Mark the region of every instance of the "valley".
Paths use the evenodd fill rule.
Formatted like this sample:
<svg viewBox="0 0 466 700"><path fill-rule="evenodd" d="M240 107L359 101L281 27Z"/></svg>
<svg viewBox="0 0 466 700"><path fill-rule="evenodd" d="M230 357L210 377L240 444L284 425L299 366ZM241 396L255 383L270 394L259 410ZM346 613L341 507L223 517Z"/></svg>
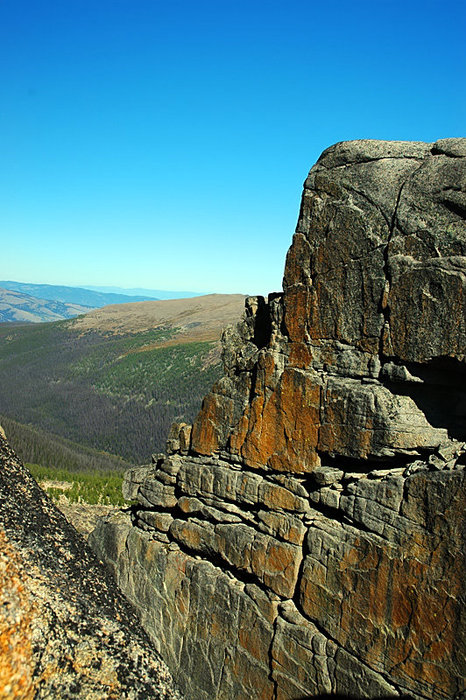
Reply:
<svg viewBox="0 0 466 700"><path fill-rule="evenodd" d="M176 420L192 421L199 409L202 398L221 373L220 336L223 327L239 320L244 306L243 295L209 295L187 299L127 303L98 309L78 318L53 323L20 325L0 324L0 419L13 446L25 461L58 467L67 464L74 471L83 470L90 461L93 469L123 471L130 464L148 461L152 453L163 449L170 425Z"/></svg>

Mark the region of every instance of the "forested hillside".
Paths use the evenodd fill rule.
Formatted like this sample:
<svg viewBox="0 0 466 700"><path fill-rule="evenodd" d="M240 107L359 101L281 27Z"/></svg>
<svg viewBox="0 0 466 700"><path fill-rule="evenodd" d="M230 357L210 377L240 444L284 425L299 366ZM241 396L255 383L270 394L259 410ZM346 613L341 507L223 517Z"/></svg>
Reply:
<svg viewBox="0 0 466 700"><path fill-rule="evenodd" d="M183 327L166 319L151 330L129 330L128 324L116 330L83 329L80 319L47 324L15 325L0 324L0 415L12 443L26 461L50 464L53 454L60 454L70 469L80 469L79 464L96 455L85 454L78 457L79 450L57 440L57 436L89 448L119 456L132 463L140 463L148 460L153 452L163 449L170 425L175 420L191 421L199 410L202 398L220 374L220 346L218 341L223 323L213 332L212 327L202 341L202 323L190 323L191 315L185 311ZM242 302L239 298L235 314L239 317Z"/></svg>
<svg viewBox="0 0 466 700"><path fill-rule="evenodd" d="M54 469L58 468L72 472L122 473L132 464L115 455L83 445L34 427L22 424L4 415L0 415L0 424L5 431L9 442L23 462L37 464Z"/></svg>

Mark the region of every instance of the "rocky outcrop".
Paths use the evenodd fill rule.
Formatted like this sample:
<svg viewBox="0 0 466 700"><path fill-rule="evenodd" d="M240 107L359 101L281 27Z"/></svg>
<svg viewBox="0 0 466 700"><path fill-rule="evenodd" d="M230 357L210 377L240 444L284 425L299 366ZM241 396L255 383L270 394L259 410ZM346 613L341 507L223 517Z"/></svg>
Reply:
<svg viewBox="0 0 466 700"><path fill-rule="evenodd" d="M224 335L224 376L205 399L194 426L177 426L169 436L169 455L154 455L153 463L127 473L125 494L137 502L130 516L121 514L100 524L90 538L95 550L109 562L123 590L141 610L143 622L181 686L191 698L300 698L326 693L371 697L410 695L415 698L461 698L466 691L466 607L465 602L466 328L466 139L445 139L434 144L363 141L338 144L325 151L306 180L296 233L286 261L283 294L247 299L244 321Z"/></svg>
<svg viewBox="0 0 466 700"><path fill-rule="evenodd" d="M0 432L0 699L58 698L117 699L179 698L167 668L153 649L134 612L120 593L115 590L115 583L87 545L39 487L6 443L4 433Z"/></svg>

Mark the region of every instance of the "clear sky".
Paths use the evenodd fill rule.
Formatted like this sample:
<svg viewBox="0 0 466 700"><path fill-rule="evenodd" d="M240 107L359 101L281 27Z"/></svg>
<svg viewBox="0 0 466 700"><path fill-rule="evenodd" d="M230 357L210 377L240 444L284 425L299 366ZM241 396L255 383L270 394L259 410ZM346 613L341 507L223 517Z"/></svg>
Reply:
<svg viewBox="0 0 466 700"><path fill-rule="evenodd" d="M322 149L340 140L366 138L433 141L442 137L466 135L466 3L462 0L364 0L316 2L309 0L0 0L0 278L34 283L108 285L215 292L263 293L280 289L285 258L297 220L302 183Z"/></svg>

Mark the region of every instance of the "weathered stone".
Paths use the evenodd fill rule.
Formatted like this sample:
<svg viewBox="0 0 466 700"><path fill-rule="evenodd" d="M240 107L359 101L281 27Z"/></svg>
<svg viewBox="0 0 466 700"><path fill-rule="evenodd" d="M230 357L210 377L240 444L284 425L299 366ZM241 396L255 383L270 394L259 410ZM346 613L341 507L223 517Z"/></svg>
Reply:
<svg viewBox="0 0 466 700"><path fill-rule="evenodd" d="M466 690L466 647L465 630L461 621L465 614L463 597L465 569L464 517L465 471L460 472L416 473L407 479L402 490L399 482L374 484L374 495L379 501L356 512L353 527L324 518L310 529L307 540L309 553L305 560L300 586L300 604L306 616L342 647L376 671L390 678L396 686L416 691L421 695L440 697L453 698L457 692ZM377 533L375 514L383 519L390 511L392 524L390 541L372 535L367 530ZM369 487L370 481L361 479L356 486L360 492L364 483Z"/></svg>
<svg viewBox="0 0 466 700"><path fill-rule="evenodd" d="M138 512L137 519L139 527L141 522L148 526L149 530L151 527L164 533L168 532L173 520L173 516L168 513L162 513L143 510Z"/></svg>
<svg viewBox="0 0 466 700"><path fill-rule="evenodd" d="M261 505L268 508L305 512L307 508L306 499L297 494L296 490L299 485L295 485L295 491L288 488L289 484L285 481L281 483L270 481L259 475L245 470L240 471L234 469L224 460L210 465L199 459L189 459L184 462L178 477L178 485L183 492L190 495L202 497L214 496L220 500L253 505ZM301 490L299 493L306 493Z"/></svg>
<svg viewBox="0 0 466 700"><path fill-rule="evenodd" d="M128 470L125 472L122 489L124 498L128 500L137 500L139 489L141 485L145 481L146 477L149 477L156 473L156 468L151 465L143 466Z"/></svg>
<svg viewBox="0 0 466 700"><path fill-rule="evenodd" d="M330 467L320 467L315 469L312 475L312 481L319 487L323 486L327 486L339 481L340 481L344 474L342 470Z"/></svg>
<svg viewBox="0 0 466 700"><path fill-rule="evenodd" d="M138 502L145 506L152 507L173 508L177 502L177 497L175 494L175 489L173 485L167 485L161 482L158 478L150 477L145 480L138 490L137 497Z"/></svg>
<svg viewBox="0 0 466 700"><path fill-rule="evenodd" d="M302 520L287 513L268 511L257 511L258 527L274 537L287 541L294 544L301 545L303 541L305 533L305 529Z"/></svg>
<svg viewBox="0 0 466 700"><path fill-rule="evenodd" d="M277 471L302 472L319 463L317 452L321 385L321 381L318 375L312 375L290 368L284 369L281 375L279 384L275 387L273 381L271 393L266 390L270 374L276 370L273 356L264 354L262 363L259 360L256 387L257 394L244 414L244 421L237 434L233 433L230 442L235 444L246 464L254 467L265 465Z"/></svg>
<svg viewBox="0 0 466 700"><path fill-rule="evenodd" d="M187 454L189 450L190 446L192 427L191 425L184 424L180 429L179 435L180 449L181 454Z"/></svg>
<svg viewBox="0 0 466 700"><path fill-rule="evenodd" d="M198 499L184 496L178 499L178 506L184 514L203 516L204 518L219 522L231 522L236 523L241 522L241 517L225 511L206 505Z"/></svg>
<svg viewBox="0 0 466 700"><path fill-rule="evenodd" d="M352 457L362 458L394 455L399 451L429 448L433 449L448 436L447 429L432 428L422 412L410 397L393 395L388 389L379 385L365 385L355 380L336 378L328 379L319 443L320 450L331 455L337 454Z"/></svg>
<svg viewBox="0 0 466 700"><path fill-rule="evenodd" d="M264 479L260 485L258 491L258 503L268 508L275 510L286 510L298 512L305 512L308 508L306 500L288 487L291 480L283 481L281 484L268 481Z"/></svg>
<svg viewBox="0 0 466 700"><path fill-rule="evenodd" d="M348 697L376 697L397 695L396 688L381 675L360 664L357 659L326 637L310 622L298 612L293 603L289 601L280 606L271 652L273 677L277 684L277 698L283 700L327 693L338 694Z"/></svg>
<svg viewBox="0 0 466 700"><path fill-rule="evenodd" d="M312 503L313 503L321 509L326 508L338 509L340 504L341 494L341 490L339 489L324 487L310 494L310 499Z"/></svg>
<svg viewBox="0 0 466 700"><path fill-rule="evenodd" d="M201 521L192 518L186 521L175 519L170 527L170 534L173 539L192 552L198 552L212 557L220 556L227 566L252 575L260 582L265 584L272 591L284 597L291 597L294 591L302 555L301 549L258 532L252 527L241 524L221 524L215 525L209 522Z"/></svg>
<svg viewBox="0 0 466 700"><path fill-rule="evenodd" d="M391 280L387 303L389 311L390 335L386 342L387 352L404 361L426 362L436 357L449 356L464 361L466 344L466 321L463 302L466 285L466 241L464 234L466 211L466 157L451 157L440 152L443 148L433 144L434 155L425 159L407 180L401 192L395 218L395 226L388 252L389 273ZM462 145L458 139L456 147Z"/></svg>
<svg viewBox="0 0 466 700"><path fill-rule="evenodd" d="M189 449L192 426L185 423L178 423L176 422L172 424L167 440L166 449L168 455L170 455L179 452L186 455Z"/></svg>
<svg viewBox="0 0 466 700"><path fill-rule="evenodd" d="M181 459L177 456L161 457L157 455L155 464L134 468L126 471L122 488L124 497L129 500L136 500L144 506L169 508L175 506L177 502L175 492L176 476L181 466Z"/></svg>
<svg viewBox="0 0 466 700"><path fill-rule="evenodd" d="M432 362L444 363L445 355L463 363L466 344L464 211L466 158L461 156L464 141L452 139L435 145L365 141L337 144L323 154L306 181L297 232L287 257L284 280L285 296L274 301L284 320L267 347L264 339L271 328L271 310L261 306L262 332L250 322L259 323L258 313L247 318L247 331L238 331L223 384L227 391L214 390L207 398L194 426L192 448L205 455L226 448L252 467L265 466L275 470L307 472L318 466L321 452L355 457L396 455L399 451L432 448L444 441L450 425L442 425L441 410L435 411L420 391L411 395L394 385L418 381L429 386L433 381ZM240 355L240 339L246 337L258 348L256 363L245 368L233 360ZM384 364L382 378L391 382L388 388L375 384L366 388L356 379L368 377L375 379L385 354L397 359ZM427 364L422 378L408 368L393 369L401 361ZM457 381L453 401L458 408L466 401ZM322 373L344 377L341 385L323 381ZM452 432L459 437L466 418L464 410ZM323 431L320 436L321 412L327 412ZM458 371L453 363L448 371Z"/></svg>
<svg viewBox="0 0 466 700"><path fill-rule="evenodd" d="M200 460L190 460L185 462L179 474L178 483L184 493L195 496L205 496L213 495L220 499L235 502L240 502L252 505L258 501L258 490L263 478L258 475L246 472L240 472L230 469L227 461L217 464L207 464Z"/></svg>
<svg viewBox="0 0 466 700"><path fill-rule="evenodd" d="M268 653L273 635L273 605L259 590L256 596L251 595L252 587L248 585L248 593L219 569L208 562L198 561L181 551L174 551L149 538L147 534L132 528L128 519L128 540L126 549L120 553L118 579L126 594L141 610L143 623L154 643L164 655L169 666L177 669L177 682L187 696L207 700L214 698L258 698L273 700L273 686L269 679ZM101 523L95 534L94 545L98 553L104 555L105 551L100 549L103 531L113 525ZM260 605L254 603L254 597L258 598Z"/></svg>
<svg viewBox="0 0 466 700"><path fill-rule="evenodd" d="M298 224L286 262L283 293L248 299L242 323L224 332L224 375L204 400L189 437L189 427L173 429L170 457L157 456L152 468L129 475L127 490L139 503L132 528L114 520L100 525L94 539L99 553L110 561L123 589L140 608L147 628L158 638L163 656L191 698L297 698L329 693L366 698L405 694L418 700L457 700L466 692L465 539L464 522L466 443L466 139L444 139L435 144L361 141L338 144L325 151L306 179ZM165 532L152 511L162 511Z"/></svg>
<svg viewBox="0 0 466 700"><path fill-rule="evenodd" d="M405 524L400 522L399 512L404 493L405 479L401 476L390 475L378 480L362 478L357 481L349 483L339 499L339 507L348 517L351 521L387 538L392 541L396 540L397 530L401 531L405 530Z"/></svg>
<svg viewBox="0 0 466 700"><path fill-rule="evenodd" d="M117 590L113 579L85 542L40 488L9 447L0 432L0 697L15 700L30 698L67 698L80 697L95 700L102 698L178 698L167 669L149 642L133 610ZM124 547L126 532L119 521L112 532L104 534L102 542L108 554L116 563Z"/></svg>

